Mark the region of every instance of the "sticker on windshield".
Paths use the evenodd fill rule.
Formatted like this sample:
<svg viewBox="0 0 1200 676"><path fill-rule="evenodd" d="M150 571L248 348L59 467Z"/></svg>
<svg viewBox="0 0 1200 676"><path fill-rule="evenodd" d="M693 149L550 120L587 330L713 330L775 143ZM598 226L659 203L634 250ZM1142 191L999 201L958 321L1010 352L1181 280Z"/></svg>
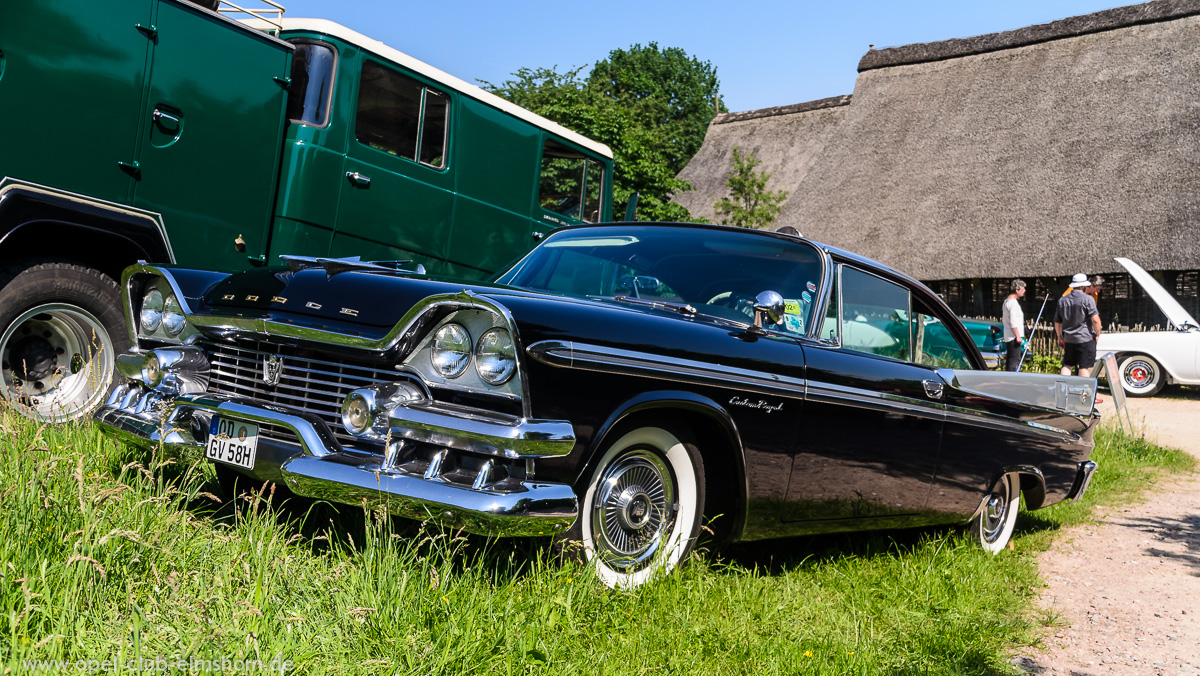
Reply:
<svg viewBox="0 0 1200 676"><path fill-rule="evenodd" d="M814 282L810 281L806 284L808 291L813 292L815 292L817 288Z"/></svg>
<svg viewBox="0 0 1200 676"><path fill-rule="evenodd" d="M801 313L800 301L793 299L784 299L784 310L786 315L797 315Z"/></svg>

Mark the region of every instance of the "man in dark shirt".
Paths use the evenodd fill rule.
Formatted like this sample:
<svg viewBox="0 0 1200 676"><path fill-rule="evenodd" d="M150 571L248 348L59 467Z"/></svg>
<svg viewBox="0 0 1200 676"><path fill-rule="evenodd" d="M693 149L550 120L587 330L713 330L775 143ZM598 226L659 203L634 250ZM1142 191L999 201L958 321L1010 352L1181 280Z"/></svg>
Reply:
<svg viewBox="0 0 1200 676"><path fill-rule="evenodd" d="M1061 375L1071 375L1074 369L1078 368L1078 376L1089 377L1095 361L1097 339L1102 331L1095 300L1082 291L1091 285L1086 275L1081 273L1074 276L1070 285L1071 292L1058 300L1055 314L1054 323L1059 346L1064 349Z"/></svg>

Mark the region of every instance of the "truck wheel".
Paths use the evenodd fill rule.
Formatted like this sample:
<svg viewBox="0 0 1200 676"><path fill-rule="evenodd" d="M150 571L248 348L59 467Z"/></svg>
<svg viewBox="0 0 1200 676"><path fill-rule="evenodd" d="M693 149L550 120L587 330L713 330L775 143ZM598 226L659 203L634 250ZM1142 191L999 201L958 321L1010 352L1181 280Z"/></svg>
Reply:
<svg viewBox="0 0 1200 676"><path fill-rule="evenodd" d="M123 318L119 287L113 280L95 269L60 261L35 261L9 269L0 282L0 312L0 391L5 399L25 416L38 421L67 421L85 416L105 399L112 383L116 355L129 349L129 341Z"/></svg>

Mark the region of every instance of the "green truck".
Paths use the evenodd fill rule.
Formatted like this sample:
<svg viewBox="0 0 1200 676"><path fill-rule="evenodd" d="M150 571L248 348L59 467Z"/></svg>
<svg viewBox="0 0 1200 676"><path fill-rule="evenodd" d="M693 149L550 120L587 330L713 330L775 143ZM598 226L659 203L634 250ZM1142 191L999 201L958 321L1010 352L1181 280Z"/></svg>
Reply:
<svg viewBox="0 0 1200 676"><path fill-rule="evenodd" d="M231 271L270 263L285 254L410 261L432 274L481 279L522 254L548 231L563 224L612 220L612 153L608 148L343 26L320 19L288 19L278 4L249 9L211 0L41 0L0 7L0 386L6 399L33 418L61 420L84 416L108 390L115 356L128 348L117 283L124 267L141 260Z"/></svg>

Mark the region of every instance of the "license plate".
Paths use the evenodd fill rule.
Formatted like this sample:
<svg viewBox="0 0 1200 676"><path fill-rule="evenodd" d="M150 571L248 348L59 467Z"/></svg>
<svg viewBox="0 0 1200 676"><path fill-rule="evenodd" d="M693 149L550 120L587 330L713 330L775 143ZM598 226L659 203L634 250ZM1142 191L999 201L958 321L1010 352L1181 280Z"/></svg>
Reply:
<svg viewBox="0 0 1200 676"><path fill-rule="evenodd" d="M258 428L256 424L213 416L206 455L209 459L250 469L254 467L258 438Z"/></svg>

